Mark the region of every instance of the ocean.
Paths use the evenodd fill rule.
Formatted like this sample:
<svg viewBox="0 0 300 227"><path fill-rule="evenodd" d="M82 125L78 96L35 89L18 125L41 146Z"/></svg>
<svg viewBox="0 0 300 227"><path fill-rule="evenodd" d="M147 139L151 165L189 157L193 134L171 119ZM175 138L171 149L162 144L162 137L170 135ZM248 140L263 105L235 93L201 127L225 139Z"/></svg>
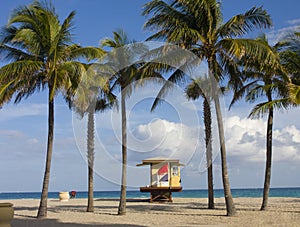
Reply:
<svg viewBox="0 0 300 227"><path fill-rule="evenodd" d="M13 192L11 193L5 192L0 194L0 200L15 199L40 199L41 192ZM300 198L300 188L271 188L270 190L269 197L287 197ZM232 194L234 198L241 197L248 197L257 198L262 197L263 193L263 188L252 188L250 189L232 189ZM181 192L171 194L176 198L207 198L207 190L203 189L198 190L184 190ZM101 198L119 198L121 192L117 191L94 191L94 199ZM150 193L142 193L138 191L127 191L127 198L148 198ZM219 198L224 196L223 189L215 189L214 192L215 198ZM87 192L83 191L77 191L76 198L87 198ZM48 192L48 198L53 199L58 198L59 192Z"/></svg>

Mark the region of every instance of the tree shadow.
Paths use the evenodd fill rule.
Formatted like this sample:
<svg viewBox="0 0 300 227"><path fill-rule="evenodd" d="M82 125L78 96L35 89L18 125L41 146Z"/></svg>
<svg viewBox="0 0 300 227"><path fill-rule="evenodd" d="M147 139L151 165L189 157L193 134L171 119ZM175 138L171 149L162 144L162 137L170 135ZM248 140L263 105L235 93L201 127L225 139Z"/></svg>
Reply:
<svg viewBox="0 0 300 227"><path fill-rule="evenodd" d="M24 210L29 211L39 210L38 209L38 207L27 207L23 206L25 207L15 206L13 207L15 211L26 211Z"/></svg>
<svg viewBox="0 0 300 227"><path fill-rule="evenodd" d="M276 201L272 201L268 203L299 203L300 201L300 199L295 199L291 200L282 200L278 202Z"/></svg>
<svg viewBox="0 0 300 227"><path fill-rule="evenodd" d="M213 213L213 210L220 211L225 211L225 204L221 203L215 203L216 209L208 209L207 204L195 202L189 203L180 203L158 202L150 203L149 200L133 199L129 199L127 205L128 213L137 213L141 214L146 213L150 213L156 215L163 214L179 216L202 216L219 217L223 217L227 215L218 213ZM68 211L82 213L86 213L86 205L79 205L63 204L59 203L48 208L48 211L54 213L59 213L63 211ZM101 206L100 204L94 207L94 214L118 216L117 211L118 205L109 205ZM14 215L25 221L33 219L32 220L33 225L38 219L34 216L23 215L19 214ZM37 211L38 207L15 207L15 211ZM48 224L47 220L48 220L50 224L54 222L48 219L44 222ZM67 226L66 223L61 223L66 225L59 225L61 226ZM207 211L202 213L200 210ZM112 201L112 199L108 199L106 200ZM42 222L38 222L39 226ZM194 211L199 210L199 213ZM88 225L82 225L85 226L90 226ZM74 224L75 227L78 226ZM186 210L183 212L181 211Z"/></svg>
<svg viewBox="0 0 300 227"><path fill-rule="evenodd" d="M14 219L12 222L12 226L15 227L90 227L94 226L98 227L102 226L111 227L136 227L141 225L125 224L109 224L105 223L101 224L87 224L67 223L62 223L60 222L56 219L41 219L43 220L35 219Z"/></svg>
<svg viewBox="0 0 300 227"><path fill-rule="evenodd" d="M199 210L225 210L226 208L224 203L214 203L215 207L214 209L208 209L208 205L203 203L193 202L189 203L177 203L175 204L186 209ZM237 204L235 203L235 205L239 205Z"/></svg>
<svg viewBox="0 0 300 227"><path fill-rule="evenodd" d="M127 197L126 202L148 202L151 200L148 198L128 198ZM98 198L100 199L95 199L95 201L114 201L118 202L121 200L118 198Z"/></svg>
<svg viewBox="0 0 300 227"><path fill-rule="evenodd" d="M287 213L291 213L300 214L300 211L290 210L284 210L286 211L282 211L280 212Z"/></svg>
<svg viewBox="0 0 300 227"><path fill-rule="evenodd" d="M187 209L187 208L188 207L178 206L172 206L156 205L150 204L152 205L145 205L141 206L137 205L127 205L127 211L128 209L130 213L148 213L160 215L160 214L164 214L178 216L199 216L222 217L227 215L208 213L195 213L184 211L183 213L182 210ZM188 208L189 209L200 209L204 210L204 208ZM214 209L217 210L225 210L223 209ZM205 210L209 211L209 209L205 208Z"/></svg>

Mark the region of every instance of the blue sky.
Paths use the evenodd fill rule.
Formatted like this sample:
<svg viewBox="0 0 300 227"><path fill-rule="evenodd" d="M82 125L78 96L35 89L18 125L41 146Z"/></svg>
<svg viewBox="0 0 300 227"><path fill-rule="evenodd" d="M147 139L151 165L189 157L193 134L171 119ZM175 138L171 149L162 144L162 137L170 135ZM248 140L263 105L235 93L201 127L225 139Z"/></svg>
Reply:
<svg viewBox="0 0 300 227"><path fill-rule="evenodd" d="M202 128L201 101L189 102L184 98L182 89L178 88L166 98L166 104L160 106L154 113L149 113L149 107L157 89L153 84L146 88L138 89L128 101L129 137L129 163L128 184L134 188L148 184L148 169L135 167L143 158L165 154L173 155L186 164L182 172L183 188L206 188L206 175L203 149ZM47 96L42 92L32 96L17 105L9 104L0 110L0 173L0 192L9 191L40 191L42 186L47 134ZM99 1L68 0L62 1L56 0L52 3L63 20L71 10L76 10L75 25L75 41L83 45L99 45L99 40L106 37L111 37L112 31L122 27L130 37L138 41L143 41L151 33L141 28L147 19L141 15L141 7L147 0L137 0L125 1L121 0ZM229 175L232 188L262 187L264 174L264 151L266 119L254 120L246 119L251 107L240 102L229 113L226 108L230 99L225 97L222 101L224 109L224 118L228 153ZM85 160L85 121L79 121L78 117L69 110L59 95L56 100L55 113L55 138L50 185L50 191L72 190L87 190L87 168ZM298 175L300 168L300 135L299 108L275 113L274 136L274 160L271 187L300 186ZM96 115L96 137L95 190L119 190L118 183L121 172L119 163L121 152L120 142L119 113L115 110ZM272 16L274 27L266 32L271 41L275 41L282 32L300 23L299 9L300 3L296 0L288 0L283 3L279 1L238 1L223 1L224 20L236 14L244 12L254 6L263 6ZM4 26L12 9L18 6L31 3L31 1L21 0L10 1L2 0L0 10L0 25ZM215 138L214 155L215 188L222 188L217 142Z"/></svg>

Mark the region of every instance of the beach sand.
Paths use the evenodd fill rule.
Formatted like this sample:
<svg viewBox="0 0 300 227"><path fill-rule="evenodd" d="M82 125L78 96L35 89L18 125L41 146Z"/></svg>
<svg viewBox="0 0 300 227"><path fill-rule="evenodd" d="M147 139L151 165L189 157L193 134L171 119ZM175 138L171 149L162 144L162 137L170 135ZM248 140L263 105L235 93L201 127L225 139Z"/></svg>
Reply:
<svg viewBox="0 0 300 227"><path fill-rule="evenodd" d="M216 209L212 210L206 209L207 199L199 198L174 198L174 203L152 203L132 199L127 202L127 214L124 216L117 216L118 201L114 199L95 199L94 205L95 209L94 213L87 213L86 210L87 199L71 199L66 202L61 202L57 199L48 199L48 218L41 220L35 219L39 203L39 199L7 200L2 200L1 202L10 202L14 204L15 215L12 224L13 227L33 227L37 226L50 227L77 227L100 226L124 227L129 226L198 226L202 225L211 226L300 226L300 198L269 198L269 209L266 211L259 211L261 202L261 198L235 198L234 201L239 214L234 217L227 217L224 202L224 198L219 198L215 199Z"/></svg>

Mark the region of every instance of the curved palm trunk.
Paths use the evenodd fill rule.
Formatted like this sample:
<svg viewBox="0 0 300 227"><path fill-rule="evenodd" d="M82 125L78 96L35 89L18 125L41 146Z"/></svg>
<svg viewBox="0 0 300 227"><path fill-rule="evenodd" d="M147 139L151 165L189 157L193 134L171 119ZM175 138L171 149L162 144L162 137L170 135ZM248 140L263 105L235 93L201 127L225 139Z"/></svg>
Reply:
<svg viewBox="0 0 300 227"><path fill-rule="evenodd" d="M212 144L211 115L211 111L210 104L207 98L203 97L204 98L203 105L204 116L205 134L206 151L207 169L208 191L208 208L210 209L214 209L214 199L213 180L213 175L212 156Z"/></svg>
<svg viewBox="0 0 300 227"><path fill-rule="evenodd" d="M94 184L93 177L94 155L94 112L93 108L90 108L88 115L88 123L87 142L88 170L88 199L87 212L94 212L94 192L93 182Z"/></svg>
<svg viewBox="0 0 300 227"><path fill-rule="evenodd" d="M222 175L224 194L226 206L227 216L233 216L237 213L235 207L232 197L229 179L228 175L227 162L226 152L225 139L223 121L220 104L218 91L216 77L214 77L212 59L208 58L209 75L211 79L211 83L213 99L214 101L217 119L220 148L221 157Z"/></svg>
<svg viewBox="0 0 300 227"><path fill-rule="evenodd" d="M52 155L53 145L54 125L54 99L51 100L51 92L52 88L50 86L49 88L49 92L48 113L48 134L47 151L45 168L42 191L40 203L38 211L37 218L43 218L47 217L47 206L48 192L50 177L50 171Z"/></svg>
<svg viewBox="0 0 300 227"><path fill-rule="evenodd" d="M225 141L223 123L222 115L219 101L218 94L215 94L214 100L216 111L218 125L219 135L221 154L222 174L223 186L224 190L224 194L226 205L227 216L234 216L236 213L236 211L234 203L232 197L229 180L227 167L226 152Z"/></svg>
<svg viewBox="0 0 300 227"><path fill-rule="evenodd" d="M267 126L267 130L266 153L266 160L265 179L264 184L263 199L261 207L261 210L265 210L267 209L268 201L270 186L271 173L272 155L272 138L273 118L273 107L271 107L269 111L268 118ZM268 96L268 100L269 102L273 100L272 99L270 92L269 92Z"/></svg>
<svg viewBox="0 0 300 227"><path fill-rule="evenodd" d="M125 215L126 213L126 177L127 155L127 137L126 118L126 108L125 95L123 89L121 89L121 105L122 125L122 170L121 189L120 200L118 210L118 215Z"/></svg>

